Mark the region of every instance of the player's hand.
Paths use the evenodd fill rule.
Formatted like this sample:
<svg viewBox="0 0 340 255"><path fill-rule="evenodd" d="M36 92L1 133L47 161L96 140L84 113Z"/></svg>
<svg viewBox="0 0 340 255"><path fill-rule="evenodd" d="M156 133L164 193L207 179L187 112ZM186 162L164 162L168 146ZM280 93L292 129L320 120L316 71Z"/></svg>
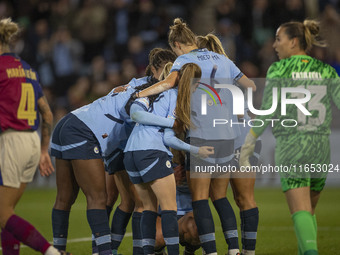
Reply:
<svg viewBox="0 0 340 255"><path fill-rule="evenodd" d="M130 97L125 106L125 110L128 115L130 115L130 110L131 106L133 103L138 97L138 95L136 91L133 93L132 93Z"/></svg>
<svg viewBox="0 0 340 255"><path fill-rule="evenodd" d="M118 93L123 92L127 90L128 85L122 85L124 86L119 86L114 89L113 91L114 93Z"/></svg>
<svg viewBox="0 0 340 255"><path fill-rule="evenodd" d="M202 158L206 158L213 154L214 154L214 147L210 146L201 146L199 149L198 155Z"/></svg>
<svg viewBox="0 0 340 255"><path fill-rule="evenodd" d="M251 165L249 161L249 157L250 157L253 155L255 147L256 142L256 138L251 131L247 134L243 147L242 145L241 150L239 162L240 167L251 167Z"/></svg>
<svg viewBox="0 0 340 255"><path fill-rule="evenodd" d="M41 153L39 165L39 168L41 176L46 177L44 176L48 176L54 172L54 168L52 164L51 159L47 151L42 151Z"/></svg>

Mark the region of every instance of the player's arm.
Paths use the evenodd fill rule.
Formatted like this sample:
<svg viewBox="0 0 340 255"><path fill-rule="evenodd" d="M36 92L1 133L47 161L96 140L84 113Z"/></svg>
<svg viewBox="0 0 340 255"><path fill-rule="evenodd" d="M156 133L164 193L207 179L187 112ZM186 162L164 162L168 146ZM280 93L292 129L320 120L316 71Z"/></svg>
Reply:
<svg viewBox="0 0 340 255"><path fill-rule="evenodd" d="M163 138L164 144L174 149L189 152L198 155L203 158L205 158L209 156L210 155L214 154L214 147L208 146L203 146L199 147L193 146L184 142L176 137L174 132L171 128L166 128L164 131L164 136Z"/></svg>
<svg viewBox="0 0 340 255"><path fill-rule="evenodd" d="M240 85L241 86L246 89L249 88L253 89L252 90L252 91L256 91L256 86L254 82L255 81L250 80L246 75L244 75L237 81Z"/></svg>
<svg viewBox="0 0 340 255"><path fill-rule="evenodd" d="M38 105L39 111L42 117L41 136L41 155L39 164L40 174L43 176L49 176L54 170L48 151L50 140L52 128L53 119L53 115L48 104L47 100L45 96L43 96L38 99Z"/></svg>
<svg viewBox="0 0 340 255"><path fill-rule="evenodd" d="M147 110L144 105L139 104L138 101L133 104L132 105L130 111L130 116L132 120L138 123L146 125L157 126L172 128L174 125L175 121L171 118L167 118L153 114L154 113L147 112Z"/></svg>
<svg viewBox="0 0 340 255"><path fill-rule="evenodd" d="M158 94L167 90L175 86L179 78L179 74L177 71L173 71L163 80L145 89L138 93L137 94L136 96L140 98Z"/></svg>

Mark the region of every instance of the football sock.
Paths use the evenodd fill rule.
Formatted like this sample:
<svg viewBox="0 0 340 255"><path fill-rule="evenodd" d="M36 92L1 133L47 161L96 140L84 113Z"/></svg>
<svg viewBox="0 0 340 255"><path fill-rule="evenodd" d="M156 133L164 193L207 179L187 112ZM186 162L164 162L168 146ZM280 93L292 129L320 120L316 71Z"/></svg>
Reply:
<svg viewBox="0 0 340 255"><path fill-rule="evenodd" d="M53 240L53 246L59 250L66 250L67 239L68 233L69 219L70 211L59 210L53 208L52 211L52 220Z"/></svg>
<svg viewBox="0 0 340 255"><path fill-rule="evenodd" d="M298 211L293 214L292 217L294 223L294 227L298 242L299 249L301 250L302 254L318 254L314 252L317 251L316 233L314 225L313 218L313 217L310 212L306 211Z"/></svg>
<svg viewBox="0 0 340 255"><path fill-rule="evenodd" d="M206 253L206 254L215 253L216 253L215 233L215 229L212 215L210 209L209 205L208 200L200 200L196 201L193 201L192 204L195 222L196 222L198 232L200 241L202 247Z"/></svg>
<svg viewBox="0 0 340 255"><path fill-rule="evenodd" d="M133 254L136 255L144 255L143 247L142 243L141 224L140 225L141 221L142 213L138 212L134 212L132 216L132 226L133 244Z"/></svg>
<svg viewBox="0 0 340 255"><path fill-rule="evenodd" d="M96 240L94 235L92 233L92 254L99 254L99 252L98 248L96 244Z"/></svg>
<svg viewBox="0 0 340 255"><path fill-rule="evenodd" d="M3 255L19 255L20 249L20 241L17 240L10 232L5 229L2 229L1 234L1 241L2 251Z"/></svg>
<svg viewBox="0 0 340 255"><path fill-rule="evenodd" d="M158 214L155 212L147 210L146 210L142 212L141 223L142 242L144 253L145 254L153 254L154 252L155 241L156 231L156 222Z"/></svg>
<svg viewBox="0 0 340 255"><path fill-rule="evenodd" d="M39 251L44 254L49 247L51 246L45 238L35 229L33 225L21 218L16 215L12 215L8 220L4 229L11 233L12 234L14 238L28 246L37 251Z"/></svg>
<svg viewBox="0 0 340 255"><path fill-rule="evenodd" d="M107 255L112 254L111 247L111 240L109 224L106 211L105 209L89 209L91 210L87 210L87 218L96 242L96 246L98 247L98 251L100 255Z"/></svg>
<svg viewBox="0 0 340 255"><path fill-rule="evenodd" d="M117 207L115 211L112 219L111 230L111 248L114 249L118 250L118 248L125 234L128 223L132 214L133 213L127 213L123 211L118 207Z"/></svg>
<svg viewBox="0 0 340 255"><path fill-rule="evenodd" d="M218 212L226 242L227 242L229 251L230 250L237 249L239 249L238 239L237 224L235 215L232 207L229 202L227 198L220 198L222 199L215 200L213 203L217 211Z"/></svg>
<svg viewBox="0 0 340 255"><path fill-rule="evenodd" d="M246 251L250 252L255 250L257 234L257 231L259 219L259 212L258 207L243 211L240 212L241 224L242 242L243 250L242 252Z"/></svg>
<svg viewBox="0 0 340 255"><path fill-rule="evenodd" d="M185 246L184 255L194 255L196 250L200 248L200 246L194 246L190 244L186 243L185 242Z"/></svg>
<svg viewBox="0 0 340 255"><path fill-rule="evenodd" d="M177 213L175 210L163 210L161 213L162 230L165 243L166 243L167 249L169 255L175 254L179 254L179 234L178 230Z"/></svg>

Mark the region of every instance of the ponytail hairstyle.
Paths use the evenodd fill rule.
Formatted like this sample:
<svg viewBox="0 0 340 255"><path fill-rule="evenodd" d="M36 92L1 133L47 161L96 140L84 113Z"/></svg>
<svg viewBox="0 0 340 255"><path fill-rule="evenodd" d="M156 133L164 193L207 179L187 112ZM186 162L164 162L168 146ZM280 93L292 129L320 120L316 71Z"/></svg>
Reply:
<svg viewBox="0 0 340 255"><path fill-rule="evenodd" d="M190 29L187 25L187 24L183 22L181 18L175 18L173 23L175 23L168 29L170 29L168 37L168 42L171 47L175 47L175 42L178 42L188 46L196 45L195 35Z"/></svg>
<svg viewBox="0 0 340 255"><path fill-rule="evenodd" d="M321 38L319 32L320 34L320 29L319 22L318 22L314 20L306 20L302 23L303 22L288 22L281 25L281 29L282 28L286 29L284 31L290 39L296 38L299 40L300 48L307 52L310 51L313 45L321 47L323 47L327 46L325 42Z"/></svg>
<svg viewBox="0 0 340 255"><path fill-rule="evenodd" d="M19 29L18 25L14 22L12 22L11 18L5 18L0 20L0 44L5 46L9 45L10 42L12 37L18 33Z"/></svg>
<svg viewBox="0 0 340 255"><path fill-rule="evenodd" d="M177 57L175 53L173 51L165 49L159 48L155 48L149 52L149 64L146 69L146 75L149 76L153 76L153 74L151 70L152 65L156 70L160 68L164 65L169 62L173 62L175 61Z"/></svg>
<svg viewBox="0 0 340 255"><path fill-rule="evenodd" d="M163 80L168 76L173 65L173 63L171 62L167 62L169 63L166 63L161 74L160 75L159 80Z"/></svg>
<svg viewBox="0 0 340 255"><path fill-rule="evenodd" d="M198 36L196 37L196 41L198 48L206 48L210 51L212 51L219 54L224 55L228 58L227 54L226 54L221 42L217 36L211 33L210 33L205 36Z"/></svg>
<svg viewBox="0 0 340 255"><path fill-rule="evenodd" d="M201 73L202 75L201 69L197 64L191 63L187 63L181 68L179 72L178 93L176 107L175 109L176 119L179 123L177 130L184 133L189 130L191 122L190 121L191 108L190 107L190 102L193 85L191 83L191 79L195 78L197 79L201 78Z"/></svg>

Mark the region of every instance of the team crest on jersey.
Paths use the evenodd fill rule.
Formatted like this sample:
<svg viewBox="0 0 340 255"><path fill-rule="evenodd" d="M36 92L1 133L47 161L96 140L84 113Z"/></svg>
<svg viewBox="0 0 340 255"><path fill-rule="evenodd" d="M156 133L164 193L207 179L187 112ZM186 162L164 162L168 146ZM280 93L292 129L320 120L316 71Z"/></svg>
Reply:
<svg viewBox="0 0 340 255"><path fill-rule="evenodd" d="M96 145L94 148L94 151L97 155L99 153L99 149Z"/></svg>
<svg viewBox="0 0 340 255"><path fill-rule="evenodd" d="M213 105L213 100L209 99L207 102L208 105L211 106Z"/></svg>
<svg viewBox="0 0 340 255"><path fill-rule="evenodd" d="M166 166L169 168L171 168L171 163L168 159L166 162Z"/></svg>

